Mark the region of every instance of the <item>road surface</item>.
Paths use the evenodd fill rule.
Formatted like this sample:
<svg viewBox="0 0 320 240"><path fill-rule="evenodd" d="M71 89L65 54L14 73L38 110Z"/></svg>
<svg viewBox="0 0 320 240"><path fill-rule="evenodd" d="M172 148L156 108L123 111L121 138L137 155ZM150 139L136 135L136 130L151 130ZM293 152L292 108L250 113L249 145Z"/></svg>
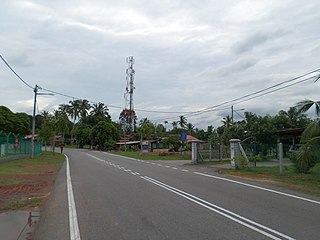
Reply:
<svg viewBox="0 0 320 240"><path fill-rule="evenodd" d="M35 239L138 239L185 239L285 239L320 239L320 199L318 198L251 182L229 178L210 172L198 171L191 166L178 165L172 162L162 161L143 161L117 156L107 153L95 151L65 149L68 160L57 178L53 192L41 215L39 226L35 234Z"/></svg>

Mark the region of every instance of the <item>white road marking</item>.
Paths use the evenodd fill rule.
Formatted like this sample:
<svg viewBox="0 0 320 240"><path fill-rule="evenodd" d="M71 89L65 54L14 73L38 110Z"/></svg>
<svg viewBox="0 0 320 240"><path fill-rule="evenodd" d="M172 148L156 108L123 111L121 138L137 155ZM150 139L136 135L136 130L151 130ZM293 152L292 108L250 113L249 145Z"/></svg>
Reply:
<svg viewBox="0 0 320 240"><path fill-rule="evenodd" d="M189 172L189 170L184 169L180 170L184 172Z"/></svg>
<svg viewBox="0 0 320 240"><path fill-rule="evenodd" d="M177 170L179 168L173 167L172 168L172 169Z"/></svg>
<svg viewBox="0 0 320 240"><path fill-rule="evenodd" d="M157 164L157 166L163 166L161 164Z"/></svg>
<svg viewBox="0 0 320 240"><path fill-rule="evenodd" d="M166 168L170 168L170 166L165 166Z"/></svg>
<svg viewBox="0 0 320 240"><path fill-rule="evenodd" d="M134 173L137 175L142 175L140 173L136 172Z"/></svg>
<svg viewBox="0 0 320 240"><path fill-rule="evenodd" d="M245 226L270 238L276 240L281 240L279 236L286 239L291 240L295 239L282 233L265 226L254 221L237 214L233 212L206 201L193 195L180 190L173 187L151 178L146 176L145 177L139 177L147 181L163 188L176 194L197 204L219 214L244 226ZM273 235L269 233L275 234Z"/></svg>
<svg viewBox="0 0 320 240"><path fill-rule="evenodd" d="M320 204L320 202L318 201L302 197L297 196L295 195L289 194L282 192L266 188L257 186L250 184L241 182L234 180L229 179L221 177L210 175L197 172L194 172L194 174L195 174L212 178L218 179L224 181L231 182L237 184L243 185L249 187L265 191L271 192L277 194L282 195L293 198L309 202L317 204Z"/></svg>
<svg viewBox="0 0 320 240"><path fill-rule="evenodd" d="M77 217L75 202L73 192L71 178L70 172L69 161L67 155L65 155L66 159L66 168L67 188L68 201L69 213L69 218L70 236L70 240L80 240L80 234Z"/></svg>

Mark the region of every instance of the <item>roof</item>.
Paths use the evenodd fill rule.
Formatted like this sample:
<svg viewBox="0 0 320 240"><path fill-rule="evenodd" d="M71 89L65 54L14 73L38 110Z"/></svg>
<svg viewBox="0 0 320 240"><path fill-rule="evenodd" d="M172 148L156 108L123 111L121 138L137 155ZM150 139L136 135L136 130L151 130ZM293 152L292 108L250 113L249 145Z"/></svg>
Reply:
<svg viewBox="0 0 320 240"><path fill-rule="evenodd" d="M119 142L115 144L120 145L129 145L138 144L139 143L140 145L140 141L128 141L126 142Z"/></svg>
<svg viewBox="0 0 320 240"><path fill-rule="evenodd" d="M197 139L197 138L190 135L187 135L187 142L204 142L204 141Z"/></svg>
<svg viewBox="0 0 320 240"><path fill-rule="evenodd" d="M275 134L277 136L300 136L303 132L306 129L304 128L296 128L294 129L289 129L276 131Z"/></svg>

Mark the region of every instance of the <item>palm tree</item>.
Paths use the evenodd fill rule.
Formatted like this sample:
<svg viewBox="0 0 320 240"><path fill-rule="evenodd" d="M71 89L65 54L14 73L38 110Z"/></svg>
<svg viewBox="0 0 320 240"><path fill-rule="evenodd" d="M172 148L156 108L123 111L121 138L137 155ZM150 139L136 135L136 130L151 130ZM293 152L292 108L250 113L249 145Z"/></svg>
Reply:
<svg viewBox="0 0 320 240"><path fill-rule="evenodd" d="M173 121L172 123L173 129L176 129L178 125L178 122L177 121Z"/></svg>
<svg viewBox="0 0 320 240"><path fill-rule="evenodd" d="M301 141L305 143L300 154L299 153L296 165L299 171L304 172L308 172L310 168L311 168L315 165L318 160L319 163L320 149L319 147L320 143L320 119L319 121L320 113L320 101L314 101L306 99L297 103L296 106L298 108L298 112L304 113L308 111L312 106L315 106L315 111L317 119L308 125L308 126L303 133ZM319 80L320 74L315 81L315 82Z"/></svg>
<svg viewBox="0 0 320 240"><path fill-rule="evenodd" d="M91 105L89 103L89 101L85 99L81 100L79 100L79 108L80 116L82 117L86 117L88 114L89 109L90 111Z"/></svg>
<svg viewBox="0 0 320 240"><path fill-rule="evenodd" d="M223 126L229 128L232 124L232 119L228 114L226 117L225 116L221 122L223 123Z"/></svg>
<svg viewBox="0 0 320 240"><path fill-rule="evenodd" d="M185 128L187 125L187 120L185 116L180 116L179 119L178 124L179 124L181 128Z"/></svg>
<svg viewBox="0 0 320 240"><path fill-rule="evenodd" d="M320 117L320 101L314 101L307 99L302 101L301 101L296 104L296 106L298 110L299 113L304 113L308 111L312 106L315 106L315 112L318 118Z"/></svg>
<svg viewBox="0 0 320 240"><path fill-rule="evenodd" d="M90 115L95 116L99 116L104 117L111 118L108 112L108 107L104 105L105 104L100 102L98 103L93 104L92 109L90 113Z"/></svg>
<svg viewBox="0 0 320 240"><path fill-rule="evenodd" d="M189 135L193 135L192 134L194 130L194 127L192 123L188 123L187 125L187 129L189 133Z"/></svg>
<svg viewBox="0 0 320 240"><path fill-rule="evenodd" d="M67 115L69 114L70 110L70 105L66 104L60 104L57 111L60 113Z"/></svg>
<svg viewBox="0 0 320 240"><path fill-rule="evenodd" d="M72 120L73 118L73 124L75 124L76 119L80 117L80 100L72 100L74 101L69 101L70 106L69 104L68 111L69 111L68 113L70 116Z"/></svg>

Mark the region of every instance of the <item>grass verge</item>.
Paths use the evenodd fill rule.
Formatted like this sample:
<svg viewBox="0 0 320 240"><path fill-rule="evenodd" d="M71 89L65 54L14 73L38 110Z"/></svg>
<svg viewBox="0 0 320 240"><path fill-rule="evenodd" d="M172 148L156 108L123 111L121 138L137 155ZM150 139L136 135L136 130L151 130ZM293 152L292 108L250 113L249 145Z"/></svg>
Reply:
<svg viewBox="0 0 320 240"><path fill-rule="evenodd" d="M267 167L256 167L245 170L238 170L222 169L218 171L220 173L247 179L251 179L263 181L266 181L272 184L294 190L313 195L320 196L320 164L318 164L313 168L311 169L310 173L306 174L296 172L294 166L287 166L282 174L279 173L279 166Z"/></svg>
<svg viewBox="0 0 320 240"><path fill-rule="evenodd" d="M65 159L64 155L58 153L44 152L42 154L34 157L33 159L29 158L23 158L2 163L0 163L0 212L5 211L22 209L40 206L45 200L51 190L55 178Z"/></svg>
<svg viewBox="0 0 320 240"><path fill-rule="evenodd" d="M142 154L141 156L140 152L112 152L112 153L117 155L129 157L142 160L191 160L191 154L187 154L181 153L183 154L177 153L168 153L168 155L162 156L158 154Z"/></svg>

